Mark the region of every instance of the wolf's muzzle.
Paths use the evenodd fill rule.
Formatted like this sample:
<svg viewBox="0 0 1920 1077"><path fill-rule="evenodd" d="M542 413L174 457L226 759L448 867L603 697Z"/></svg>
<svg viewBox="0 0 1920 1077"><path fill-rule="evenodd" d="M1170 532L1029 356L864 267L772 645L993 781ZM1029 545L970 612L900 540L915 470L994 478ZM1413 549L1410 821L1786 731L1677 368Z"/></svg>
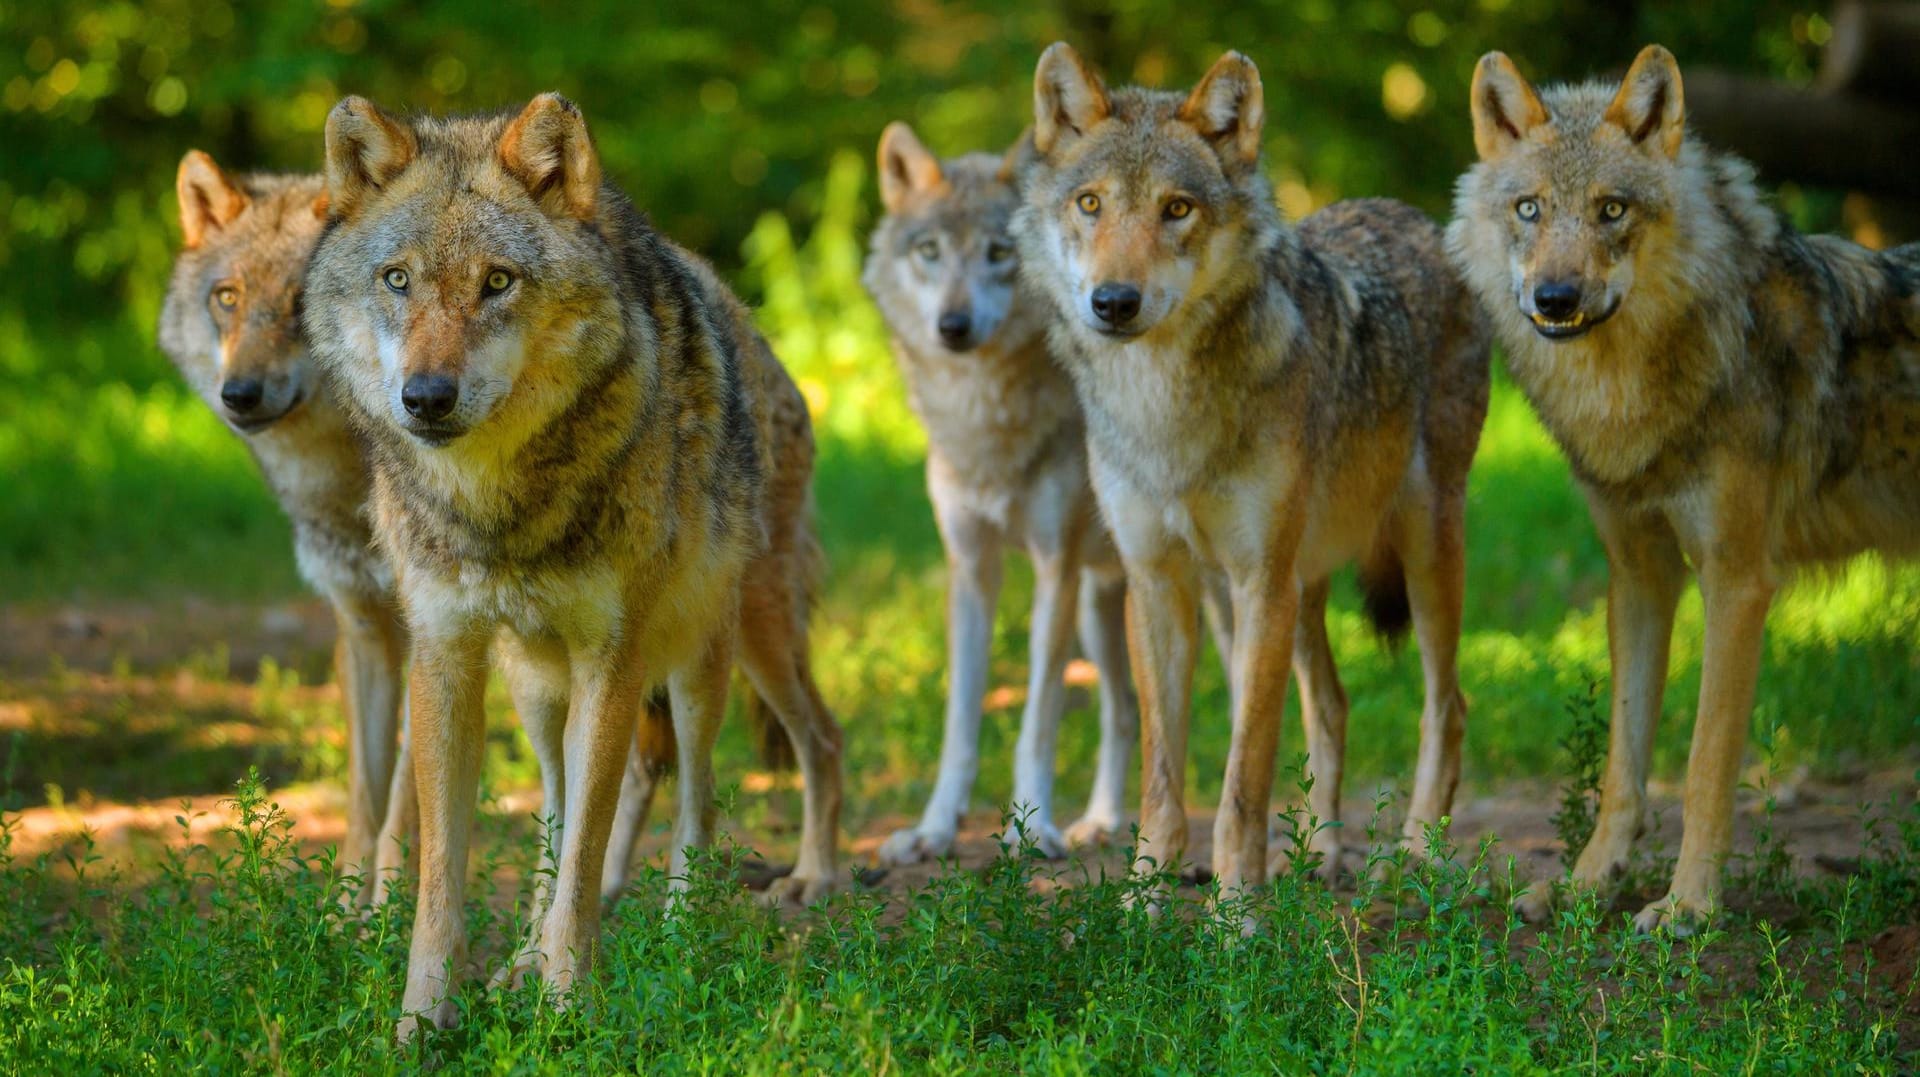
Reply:
<svg viewBox="0 0 1920 1077"><path fill-rule="evenodd" d="M937 321L937 330L943 344L951 350L963 350L971 343L972 329L972 319L968 311L949 311L941 314Z"/></svg>
<svg viewBox="0 0 1920 1077"><path fill-rule="evenodd" d="M441 374L425 374L409 377L403 385L401 395L402 405L411 417L430 423L436 423L452 414L458 402L459 388L457 379Z"/></svg>

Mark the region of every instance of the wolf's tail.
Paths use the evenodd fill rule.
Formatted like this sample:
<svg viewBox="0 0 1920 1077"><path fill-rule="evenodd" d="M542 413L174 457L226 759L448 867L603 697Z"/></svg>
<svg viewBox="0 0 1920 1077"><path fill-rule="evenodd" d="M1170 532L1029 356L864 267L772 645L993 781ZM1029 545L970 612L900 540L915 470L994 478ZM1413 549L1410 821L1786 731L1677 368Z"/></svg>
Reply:
<svg viewBox="0 0 1920 1077"><path fill-rule="evenodd" d="M1398 552L1387 541L1377 541L1373 549L1360 563L1357 572L1364 610L1376 633L1390 645L1396 645L1405 639L1411 625L1411 610L1403 564Z"/></svg>

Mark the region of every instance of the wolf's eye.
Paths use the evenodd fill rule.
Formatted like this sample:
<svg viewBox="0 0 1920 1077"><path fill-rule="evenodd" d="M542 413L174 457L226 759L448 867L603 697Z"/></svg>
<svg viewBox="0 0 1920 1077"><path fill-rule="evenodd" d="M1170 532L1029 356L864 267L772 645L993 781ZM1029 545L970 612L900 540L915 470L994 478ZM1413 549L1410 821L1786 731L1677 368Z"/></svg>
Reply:
<svg viewBox="0 0 1920 1077"><path fill-rule="evenodd" d="M483 295L489 297L502 293L512 284L513 279L510 273L501 269L495 269L488 274L484 283Z"/></svg>
<svg viewBox="0 0 1920 1077"><path fill-rule="evenodd" d="M924 260L930 262L938 261L941 253L940 246L936 239L928 238L920 241L914 246L915 253Z"/></svg>
<svg viewBox="0 0 1920 1077"><path fill-rule="evenodd" d="M222 285L213 290L212 296L216 304L223 310L233 310L237 305L239 297L238 289L230 285Z"/></svg>
<svg viewBox="0 0 1920 1077"><path fill-rule="evenodd" d="M1540 213L1540 208L1538 202L1530 197L1519 201L1515 207L1516 212L1520 219L1530 222L1537 220Z"/></svg>
<svg viewBox="0 0 1920 1077"><path fill-rule="evenodd" d="M990 243L987 250L988 261L993 264L1003 264L1014 257L1015 250L1012 244L1006 241L997 240Z"/></svg>
<svg viewBox="0 0 1920 1077"><path fill-rule="evenodd" d="M1192 202L1184 198L1176 198L1168 202L1164 210L1165 216L1171 220L1179 220L1188 217L1192 212L1194 207Z"/></svg>
<svg viewBox="0 0 1920 1077"><path fill-rule="evenodd" d="M394 267L385 271L383 279L388 288L397 293L406 293L409 283L409 276L405 269Z"/></svg>
<svg viewBox="0 0 1920 1077"><path fill-rule="evenodd" d="M1101 201L1098 195L1088 192L1078 196L1076 203L1079 209L1087 215L1093 215L1098 213L1101 207Z"/></svg>
<svg viewBox="0 0 1920 1077"><path fill-rule="evenodd" d="M1623 201L1616 199L1609 199L1602 204L1601 211L1603 218L1608 221L1617 221L1623 217L1627 208Z"/></svg>

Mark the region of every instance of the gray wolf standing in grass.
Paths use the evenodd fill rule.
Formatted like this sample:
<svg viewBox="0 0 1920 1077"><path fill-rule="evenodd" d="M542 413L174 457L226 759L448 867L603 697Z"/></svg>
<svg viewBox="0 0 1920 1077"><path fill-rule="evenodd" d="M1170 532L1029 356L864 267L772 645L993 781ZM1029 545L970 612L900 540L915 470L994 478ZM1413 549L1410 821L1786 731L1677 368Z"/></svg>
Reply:
<svg viewBox="0 0 1920 1077"><path fill-rule="evenodd" d="M885 130L878 151L881 194L886 213L874 232L862 279L886 318L912 406L928 434L927 482L948 564L948 701L937 782L920 823L891 835L878 852L882 863L911 863L949 853L979 767L979 737L1004 545L1025 549L1035 568L1027 694L1015 760L1012 814L1047 856L1115 835L1125 820L1125 783L1138 728L1138 709L1124 648L1124 579L1087 480L1084 426L1071 381L1046 353L1046 298L1022 292L1011 222L1018 203L1014 174L1025 142L1003 157L979 153L942 161L929 152L906 124L894 123ZM1076 608L1081 645L1100 670L1101 743L1087 814L1061 834L1051 815L1056 736L1064 701L1063 677Z"/></svg>
<svg viewBox="0 0 1920 1077"><path fill-rule="evenodd" d="M291 523L300 574L331 603L338 626L336 661L349 730L347 831L339 862L345 874L358 874L374 867L376 834L388 812L402 707L401 683L408 642L387 562L375 548L365 506L370 477L342 412L307 353L300 327L301 278L325 220L327 203L321 176L228 175L204 152L190 151L181 161L176 179L184 246L176 262L159 327L159 342L195 392L243 438Z"/></svg>
<svg viewBox="0 0 1920 1077"><path fill-rule="evenodd" d="M1256 66L1239 52L1224 55L1189 94L1108 88L1067 44L1050 46L1035 74L1035 164L1015 226L1027 278L1057 305L1051 339L1072 375L1087 422L1092 484L1126 566L1131 653L1141 692L1145 758L1138 866L1175 867L1186 850L1185 771L1199 581L1208 570L1225 576L1232 607L1232 736L1212 849L1223 894L1245 893L1266 878L1268 814L1289 661L1300 680L1316 817L1337 822L1348 703L1338 680L1324 624L1329 573L1356 558L1375 625L1392 632L1412 617L1427 681L1418 765L1404 833L1414 843L1450 809L1467 712L1454 669L1463 601L1465 483L1488 401L1488 332L1476 304L1445 259L1439 228L1412 208L1380 199L1338 203L1291 227L1281 219L1259 164L1264 100ZM1315 836L1330 868L1339 848L1337 830Z"/></svg>
<svg viewBox="0 0 1920 1077"><path fill-rule="evenodd" d="M671 873L684 885L690 851L710 844L715 812L711 755L735 654L794 742L805 780L805 822L798 865L781 892L810 901L835 885L841 738L811 679L804 621L820 558L810 527L811 430L803 400L738 303L706 265L658 234L603 175L582 114L569 101L548 93L514 116L399 120L352 96L329 114L325 141L331 217L308 274L307 335L371 452L375 533L393 561L414 647L410 679L411 745L419 789L421 884L399 1034L410 1037L422 1015L443 1027L455 1018L450 979L464 964L463 894L481 751L488 644L500 629L518 711L548 769L561 769L557 872L538 892L531 935L501 978L538 974L563 994L590 969L601 911L600 878L636 713L656 684L669 688L680 779Z"/></svg>
<svg viewBox="0 0 1920 1077"><path fill-rule="evenodd" d="M1681 74L1670 52L1649 45L1617 87L1596 83L1535 91L1500 52L1480 60L1470 101L1479 163L1460 180L1448 248L1495 320L1513 375L1570 461L1608 555L1612 708L1611 745L1596 830L1571 871L1575 885L1599 888L1623 870L1644 811L1647 770L1668 670L1674 612L1691 562L1706 606L1702 683L1684 794L1683 838L1670 891L1635 918L1641 928L1687 927L1717 906L1722 865L1730 850L1733 797L1753 703L1765 618L1778 586L1800 565L1834 564L1865 551L1910 557L1920 542L1920 244L1880 254L1836 238L1799 236L1762 202L1749 165L1709 149L1685 132ZM1537 917L1549 908L1544 891L1523 906Z"/></svg>

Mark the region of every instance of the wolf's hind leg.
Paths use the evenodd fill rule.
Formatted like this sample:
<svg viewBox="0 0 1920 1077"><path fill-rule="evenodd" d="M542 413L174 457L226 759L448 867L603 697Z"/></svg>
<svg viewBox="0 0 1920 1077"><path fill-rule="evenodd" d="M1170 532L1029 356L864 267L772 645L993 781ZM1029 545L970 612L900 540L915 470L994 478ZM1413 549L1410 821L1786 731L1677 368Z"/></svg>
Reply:
<svg viewBox="0 0 1920 1077"><path fill-rule="evenodd" d="M743 617L740 660L755 691L770 705L794 748L803 780L803 820L798 853L792 873L770 886L767 898L774 903L810 905L843 888L846 882L838 869L837 846L843 782L843 741L841 728L822 698L812 676L803 605L796 600L779 604L787 616ZM752 594L756 600L764 597L757 590Z"/></svg>
<svg viewBox="0 0 1920 1077"><path fill-rule="evenodd" d="M1427 832L1449 814L1461 772L1461 753L1468 713L1458 679L1457 663L1465 591L1464 488L1440 492L1403 508L1395 517L1393 542L1401 562L1423 672L1424 700L1413 789L1403 829L1403 844L1417 855L1431 855Z"/></svg>
<svg viewBox="0 0 1920 1077"><path fill-rule="evenodd" d="M1349 704L1337 671L1324 621L1331 583L1325 578L1302 586L1297 626L1293 643L1292 666L1299 688L1302 721L1308 748L1308 772L1312 780L1308 809L1316 829L1308 838L1308 846L1320 859L1317 875L1329 885L1337 878L1343 848L1340 809ZM1269 876L1279 871L1282 861L1269 855Z"/></svg>

